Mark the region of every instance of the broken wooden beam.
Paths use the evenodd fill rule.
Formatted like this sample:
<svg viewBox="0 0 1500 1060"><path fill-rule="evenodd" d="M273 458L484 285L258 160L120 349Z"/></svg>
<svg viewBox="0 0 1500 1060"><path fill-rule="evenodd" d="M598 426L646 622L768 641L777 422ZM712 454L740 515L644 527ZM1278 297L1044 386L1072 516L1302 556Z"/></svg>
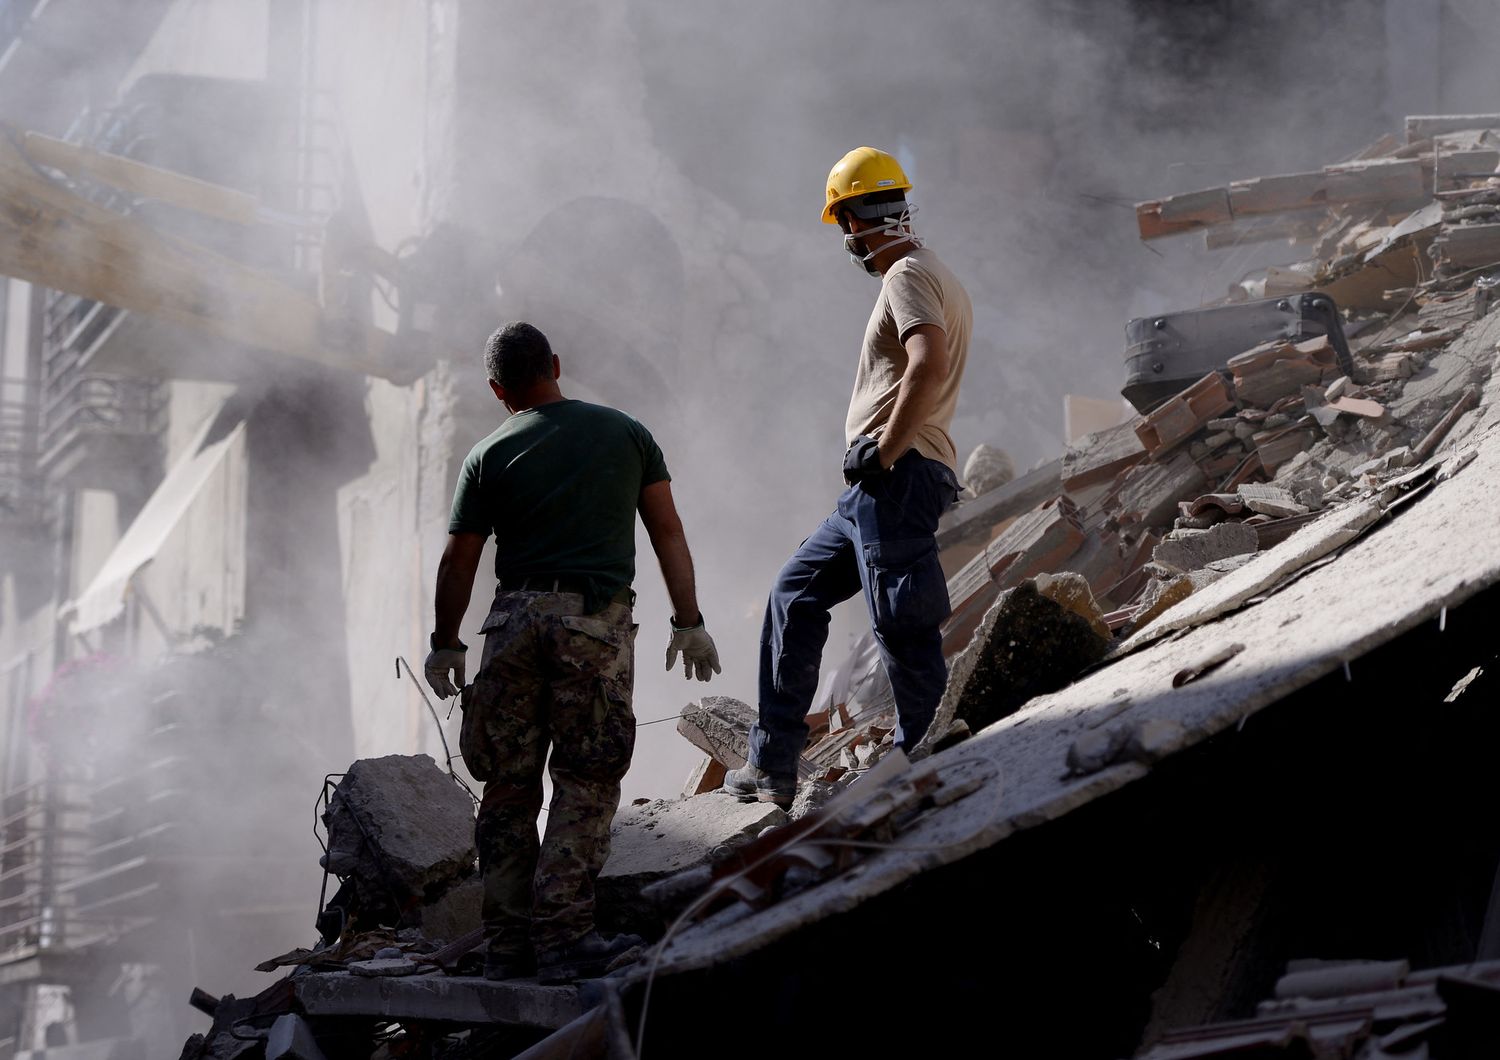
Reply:
<svg viewBox="0 0 1500 1060"><path fill-rule="evenodd" d="M1500 223L1494 224L1467 224L1444 227L1431 244L1432 258L1441 265L1460 269L1479 267L1500 263Z"/></svg>
<svg viewBox="0 0 1500 1060"><path fill-rule="evenodd" d="M1063 489L1073 492L1111 481L1123 470L1146 458L1146 450L1137 434L1137 429L1142 420L1140 416L1108 429L1089 434L1070 445L1062 459L1061 478Z"/></svg>
<svg viewBox="0 0 1500 1060"><path fill-rule="evenodd" d="M965 500L940 518L936 539L939 550L970 542L987 540L997 524L1026 512L1062 493L1060 477L1062 458L1057 458L973 500Z"/></svg>
<svg viewBox="0 0 1500 1060"><path fill-rule="evenodd" d="M1471 114L1467 115L1412 115L1405 118L1405 136L1408 144L1441 135L1470 130L1495 129L1500 130L1500 114Z"/></svg>
<svg viewBox="0 0 1500 1060"><path fill-rule="evenodd" d="M1340 204L1376 203L1417 205L1430 194L1428 175L1431 157L1403 159L1379 158L1329 166L1321 170L1236 181L1223 188L1211 188L1139 203L1136 207L1139 235L1143 241L1225 224L1245 218Z"/></svg>

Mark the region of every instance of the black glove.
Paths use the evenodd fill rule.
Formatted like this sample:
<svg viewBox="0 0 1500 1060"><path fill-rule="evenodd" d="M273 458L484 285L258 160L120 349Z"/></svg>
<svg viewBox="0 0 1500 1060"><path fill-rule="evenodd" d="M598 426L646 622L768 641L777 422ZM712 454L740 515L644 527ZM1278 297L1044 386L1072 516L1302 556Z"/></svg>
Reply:
<svg viewBox="0 0 1500 1060"><path fill-rule="evenodd" d="M887 469L881 464L878 441L868 436L860 435L846 453L843 472L846 483L852 486L862 481L885 473Z"/></svg>

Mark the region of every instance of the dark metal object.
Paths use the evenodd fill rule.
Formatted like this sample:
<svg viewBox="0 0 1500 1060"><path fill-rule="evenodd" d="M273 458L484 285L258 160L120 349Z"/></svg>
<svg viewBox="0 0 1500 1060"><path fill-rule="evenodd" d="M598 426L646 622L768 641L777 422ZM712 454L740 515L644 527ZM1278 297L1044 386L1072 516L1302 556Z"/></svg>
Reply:
<svg viewBox="0 0 1500 1060"><path fill-rule="evenodd" d="M1300 341L1326 335L1334 349L1341 372L1352 372L1352 360L1336 305L1330 297L1317 291L1296 295L1217 306L1134 319L1126 325L1126 381L1121 393L1138 411L1147 412L1216 369L1224 368L1228 360L1262 343L1275 340Z"/></svg>

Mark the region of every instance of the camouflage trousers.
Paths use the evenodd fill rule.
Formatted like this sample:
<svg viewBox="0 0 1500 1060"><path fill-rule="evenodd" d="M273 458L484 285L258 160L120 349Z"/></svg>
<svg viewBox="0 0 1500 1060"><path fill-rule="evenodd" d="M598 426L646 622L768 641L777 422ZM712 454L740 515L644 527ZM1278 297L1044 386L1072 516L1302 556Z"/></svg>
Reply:
<svg viewBox="0 0 1500 1060"><path fill-rule="evenodd" d="M500 591L482 629L486 635L481 666L465 696L459 748L470 773L485 784L475 831L483 884L483 917L490 954L507 957L566 946L594 929L594 884L608 854L611 825L634 746L635 723L631 705L634 632L629 605L618 600L595 614L583 614L583 596L570 593ZM554 785L543 834L538 841L537 817L542 808L544 764Z"/></svg>

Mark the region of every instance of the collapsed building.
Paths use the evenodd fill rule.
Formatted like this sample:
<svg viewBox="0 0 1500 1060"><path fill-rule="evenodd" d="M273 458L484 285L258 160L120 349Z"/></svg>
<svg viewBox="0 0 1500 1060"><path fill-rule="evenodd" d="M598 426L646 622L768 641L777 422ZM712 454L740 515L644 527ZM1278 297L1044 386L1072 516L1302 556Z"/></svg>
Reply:
<svg viewBox="0 0 1500 1060"><path fill-rule="evenodd" d="M784 1041L800 1052L986 1049L1036 1057L1490 1057L1500 1039L1500 841L1482 809L1495 803L1496 604L1500 599L1500 319L1489 303L1500 240L1500 115L1416 118L1354 159L1313 173L1261 178L1139 205L1142 238L1205 230L1209 239L1289 239L1310 256L1242 279L1219 304L1131 322L1126 388L1141 411L1073 443L1063 456L961 503L939 533L954 611L945 630L952 672L937 722L910 760L893 746L891 696L869 644L856 645L814 716L791 814L715 791L725 770L744 763L752 707L714 695L683 708L677 731L705 754L681 797L621 808L599 890L602 923L647 934L651 948L603 979L567 988L482 980L462 958L481 936L425 935L409 912L363 934L358 921L268 965L298 968L253 1000L200 998L216 1021L182 1056L312 1057L361 1018L370 1035L438 1056L747 1055ZM418 766L464 817L459 789L431 762Z"/></svg>
<svg viewBox="0 0 1500 1060"><path fill-rule="evenodd" d="M308 1048L303 1020L322 1049L521 1049L583 1014L594 994L494 989L458 973L475 894L462 843L424 850L393 896L347 833L366 817L330 812L329 886L319 902L311 804L323 774L393 753L426 752L462 778L412 681L392 679L391 655L421 652L425 605L455 460L494 423L462 380L496 318L534 315L566 350L575 390L649 414L670 452L692 445L727 467L743 437L760 437L771 470L838 444L837 429L766 438L765 421L811 419L848 384L838 357L808 358L799 386L767 395L767 350L847 350L834 318L864 314L868 289L827 283L829 247L809 240L780 189L806 184L786 161L779 181L710 162L680 79L696 44L689 25L648 46L656 5L425 0L378 5L346 0L52 0L0 8L3 343L0 413L0 691L5 727L0 854L0 1056L169 1055L212 1019L242 1053ZM990 823L973 851L920 852L954 872L891 873L787 931L777 928L707 979L683 963L646 1005L640 980L610 980L604 1010L632 1022L711 1042L744 1020L723 999L753 997L766 1035L791 1027L806 1045L886 1032L873 1005L860 1025L828 1028L849 968L867 963L932 1011L988 1011L998 990L1043 1024L1055 985L1108 1003L1088 1032L1130 1051L1140 992L1187 933L1183 901L1208 868L1188 858L1208 825L1274 843L1264 820L1299 822L1302 850L1317 846L1296 787L1261 805L1249 766L1243 791L1191 822L1125 787L1079 841L1045 829L1047 877ZM969 503L945 524L945 560L976 629L1005 580L1009 616L1044 622L1088 661L1102 649L1049 600L1082 598L1071 578L1033 594L1000 552L974 563L1001 523L1090 511L1078 551L1069 523L1046 530L1060 554L1032 568L1088 575L1118 552L1119 581L1093 588L1112 636L1147 622L1142 588L1172 603L1176 574L1120 550L1167 532L1174 502L1126 520L1148 482L1114 505L1044 467ZM607 915L661 938L664 911L734 873L731 853L783 818L705 794L629 808L606 880ZM1211 248L1302 234L1375 250L1419 173L1485 172L1480 128L1447 143L1388 143L1387 192L1362 219L1338 197L1361 178L1304 174L1301 214L1260 211L1232 186L1163 208L1169 223L1203 227ZM915 123L909 146L960 218L1064 174L1076 118L1064 95L1003 122ZM1032 305L1062 337L974 360L972 389L1022 457L1054 435L1055 387L1101 360L1043 301ZM887 763L878 668L856 654L822 707L827 729L809 749L801 815ZM965 248L988 335L1022 311L997 246L1028 232L1075 277L1114 225L1077 225L1076 245L1054 243L1079 206L1028 198L1047 221ZM1381 954L1366 936L1253 957L1237 1002L1164 1010L1163 1027L1246 1013L1275 986L1265 968L1317 952L1400 957L1425 970L1466 956L1409 925ZM1435 254L1418 217L1373 271L1341 263L1381 296L1374 308L1312 276L1354 318L1396 314L1389 343L1443 288L1416 290ZM860 811L869 831L832 849L857 882L866 842L890 842L929 799L968 810L1009 788L982 769L937 793L922 775ZM1269 430L1316 455L1321 424L1306 405L1236 407L1182 444L1204 471ZM984 664L978 677L1016 702L970 697L943 735L1034 725L1018 699L1073 678L1071 661L1023 686L1015 665ZM737 462L748 484L703 475L684 503L743 512L746 495L801 511L827 500L816 475L778 479ZM1483 876L1489 849L1392 792L1389 814L1457 877ZM690 710L680 747L708 750L691 792L733 760L745 708L719 700ZM1110 29L1094 5L1056 5L1064 33L1027 39L1035 63L989 63L1010 76L1078 67L1079 34ZM1124 719L1073 756L1087 791L1120 781L1152 756ZM1306 0L1370 55L1384 45L1367 27L1416 5ZM1465 653L1463 611L1438 608L1444 636L1405 649L1446 678ZM1401 96L1399 69L1370 61L1322 77L1327 92ZM1448 773L1410 778L1422 798L1463 806L1485 794L1461 760ZM1265 523L1231 507L1272 476L1255 473L1216 502L1217 546ZM1304 87L1324 42L1287 38L1274 13L1257 21ZM1168 20L1142 22L1106 74L1122 84L1146 51L1159 55ZM749 520L722 529L725 553L782 552ZM861 79L820 111L888 117ZM1484 256L1483 214L1445 220L1440 233ZM320 987L322 1001L254 996L275 953L282 957L277 990ZM1304 290L1306 267L1254 278L1245 297ZM1354 832L1327 821L1349 849L1390 850L1390 831ZM714 619L722 643L753 642L755 616ZM788 126L820 159L839 128ZM804 881L835 867L807 846L791 855ZM1451 907L1456 939L1476 916L1473 883ZM1342 766L1378 751L1362 718ZM910 981L947 949L961 954L952 974ZM192 983L243 999L195 998L211 1018L182 1004ZM893 949L883 919L928 928ZM1425 380L1428 348L1387 366ZM707 133L721 135L724 95L706 97ZM1282 350L1257 356L1333 385ZM955 619L948 646L956 664L972 636ZM1476 673L1453 702L1467 708L1487 686ZM847 48L848 25L802 46ZM777 200L770 218L745 206L758 191ZM1229 571L1180 568L1195 588ZM1035 914L1020 927L990 911L1013 906ZM1003 804L1021 823L1037 823L1032 802ZM1119 826L1139 817L1163 824L1148 836ZM1439 977L1420 971L1409 989L1433 994ZM537 62L559 40L570 62ZM1446 438L1472 435L1473 409ZM456 823L462 802L435 798ZM1178 117L1156 98L1158 126Z"/></svg>

